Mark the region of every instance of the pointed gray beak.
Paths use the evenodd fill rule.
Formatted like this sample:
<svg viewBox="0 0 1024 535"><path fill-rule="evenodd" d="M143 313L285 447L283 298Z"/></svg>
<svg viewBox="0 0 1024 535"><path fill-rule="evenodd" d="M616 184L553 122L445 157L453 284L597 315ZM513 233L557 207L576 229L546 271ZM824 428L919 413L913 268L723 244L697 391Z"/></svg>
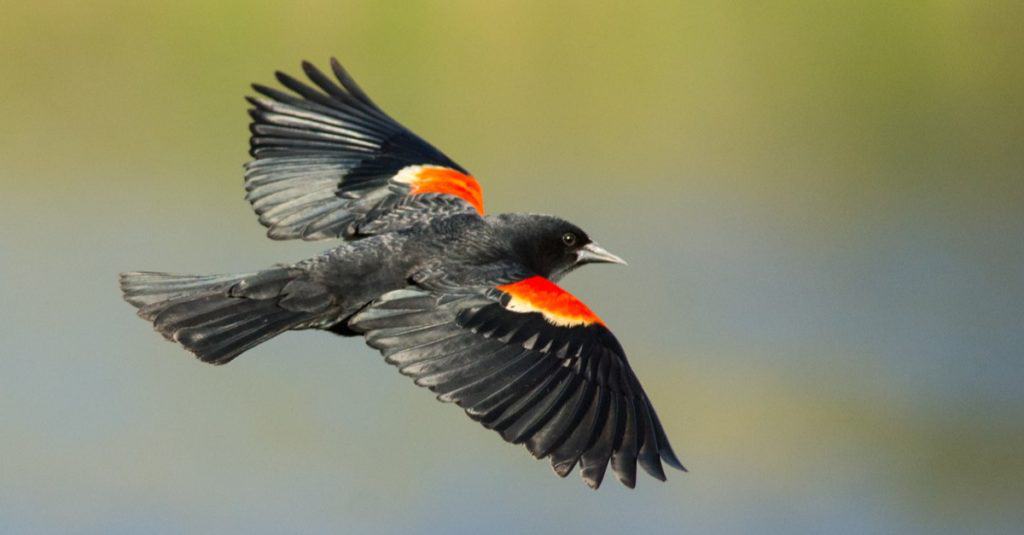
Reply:
<svg viewBox="0 0 1024 535"><path fill-rule="evenodd" d="M627 265L626 261L604 249L595 243L592 242L579 249L577 253L577 265L589 263L612 263L616 264Z"/></svg>

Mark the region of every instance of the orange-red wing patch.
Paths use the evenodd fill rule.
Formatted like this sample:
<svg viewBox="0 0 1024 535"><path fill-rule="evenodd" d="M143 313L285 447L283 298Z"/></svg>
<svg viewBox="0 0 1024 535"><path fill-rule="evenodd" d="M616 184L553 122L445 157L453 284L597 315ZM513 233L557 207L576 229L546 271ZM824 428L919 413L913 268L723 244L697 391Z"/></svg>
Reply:
<svg viewBox="0 0 1024 535"><path fill-rule="evenodd" d="M534 276L522 281L496 287L501 291L511 296L509 302L505 305L507 309L516 312L539 312L552 324L560 326L572 326L598 324L604 325L601 319L595 314L583 303L574 296L547 279L539 276Z"/></svg>
<svg viewBox="0 0 1024 535"><path fill-rule="evenodd" d="M464 200L474 207L480 214L484 214L482 190L477 180L473 177L447 167L428 165L417 165L404 168L395 175L394 180L398 182L409 184L413 195L433 193L453 195Z"/></svg>

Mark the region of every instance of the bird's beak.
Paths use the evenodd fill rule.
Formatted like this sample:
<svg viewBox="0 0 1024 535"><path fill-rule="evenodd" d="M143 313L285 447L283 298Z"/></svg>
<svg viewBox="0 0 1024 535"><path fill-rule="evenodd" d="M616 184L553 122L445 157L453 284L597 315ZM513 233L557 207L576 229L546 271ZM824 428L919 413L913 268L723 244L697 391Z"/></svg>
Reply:
<svg viewBox="0 0 1024 535"><path fill-rule="evenodd" d="M612 263L616 264L627 265L626 261L616 255L612 254L593 242L581 247L577 253L577 265L592 263Z"/></svg>

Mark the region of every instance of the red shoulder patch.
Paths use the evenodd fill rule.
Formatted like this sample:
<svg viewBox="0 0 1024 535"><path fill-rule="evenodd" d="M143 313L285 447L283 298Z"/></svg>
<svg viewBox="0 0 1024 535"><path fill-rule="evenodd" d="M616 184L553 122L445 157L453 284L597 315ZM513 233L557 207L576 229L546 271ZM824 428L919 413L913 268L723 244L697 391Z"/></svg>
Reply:
<svg viewBox="0 0 1024 535"><path fill-rule="evenodd" d="M584 304L574 296L546 278L538 276L534 276L519 282L498 286L497 289L509 295L511 299L506 306L507 309L516 312L539 312L552 324L560 326L572 326L597 324L604 325L603 321Z"/></svg>
<svg viewBox="0 0 1024 535"><path fill-rule="evenodd" d="M435 193L452 195L463 199L475 208L480 215L484 215L482 188L474 177L447 167L428 165L416 165L403 168L394 176L393 180L410 185L412 195Z"/></svg>

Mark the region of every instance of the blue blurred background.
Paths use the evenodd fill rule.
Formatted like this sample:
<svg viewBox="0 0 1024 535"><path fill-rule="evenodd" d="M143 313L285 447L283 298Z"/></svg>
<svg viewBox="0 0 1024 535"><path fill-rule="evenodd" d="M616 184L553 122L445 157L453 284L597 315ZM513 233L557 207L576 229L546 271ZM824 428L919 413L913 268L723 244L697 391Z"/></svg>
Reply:
<svg viewBox="0 0 1024 535"><path fill-rule="evenodd" d="M698 2L567 3L415 2L7 2L0 25L0 299L0 532L162 533L401 532L432 533L1013 533L1024 524L1024 8L1018 1ZM614 327L690 474L671 473L667 484L644 478L632 492L610 479L595 493L574 476L566 481L402 377L360 341L315 333L288 333L220 369L202 364L152 331L118 295L118 271L236 272L311 256L331 244L270 242L242 197L241 166L247 156L246 84L337 54L380 105L470 169L485 187L488 211L536 211L564 215L632 264L627 268L584 268L564 282Z"/></svg>

